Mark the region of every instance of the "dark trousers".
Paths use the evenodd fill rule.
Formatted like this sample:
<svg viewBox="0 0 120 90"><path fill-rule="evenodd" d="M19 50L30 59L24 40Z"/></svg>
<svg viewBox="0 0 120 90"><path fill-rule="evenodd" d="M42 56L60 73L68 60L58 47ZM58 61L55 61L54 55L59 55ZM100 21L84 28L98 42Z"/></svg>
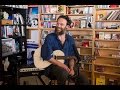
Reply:
<svg viewBox="0 0 120 90"><path fill-rule="evenodd" d="M52 79L56 79L57 80L57 84L60 85L65 85L66 81L67 80L71 78L74 80L76 85L89 85L89 82L87 78L84 74L80 72L79 76L75 75L71 77L69 75L67 71L62 68L59 67L55 65L51 65L45 69L45 74L48 78Z"/></svg>

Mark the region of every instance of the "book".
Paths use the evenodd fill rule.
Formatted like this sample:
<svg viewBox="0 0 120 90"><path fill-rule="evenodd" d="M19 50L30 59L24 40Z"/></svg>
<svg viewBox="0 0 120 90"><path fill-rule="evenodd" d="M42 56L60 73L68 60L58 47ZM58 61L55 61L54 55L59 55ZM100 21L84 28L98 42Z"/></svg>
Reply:
<svg viewBox="0 0 120 90"><path fill-rule="evenodd" d="M87 27L87 23L86 19L80 19L80 27L82 28L86 28Z"/></svg>
<svg viewBox="0 0 120 90"><path fill-rule="evenodd" d="M21 35L24 36L25 36L25 31L24 26L21 26Z"/></svg>
<svg viewBox="0 0 120 90"><path fill-rule="evenodd" d="M103 22L97 22L96 24L96 28L100 29L105 28L103 26Z"/></svg>
<svg viewBox="0 0 120 90"><path fill-rule="evenodd" d="M117 40L117 34L112 34L111 37L112 40Z"/></svg>
<svg viewBox="0 0 120 90"><path fill-rule="evenodd" d="M89 47L92 47L92 41L89 41Z"/></svg>
<svg viewBox="0 0 120 90"><path fill-rule="evenodd" d="M108 81L108 85L117 85L118 84L118 80L115 80L110 78Z"/></svg>
<svg viewBox="0 0 120 90"><path fill-rule="evenodd" d="M104 34L106 33L102 32L99 32L99 39L104 40Z"/></svg>
<svg viewBox="0 0 120 90"><path fill-rule="evenodd" d="M64 10L64 5L58 5L58 12L60 13L64 13L65 9Z"/></svg>
<svg viewBox="0 0 120 90"><path fill-rule="evenodd" d="M96 20L101 20L107 15L107 11L103 10L99 11L97 11L96 14Z"/></svg>
<svg viewBox="0 0 120 90"><path fill-rule="evenodd" d="M118 12L116 10L109 20L114 20L115 17Z"/></svg>
<svg viewBox="0 0 120 90"><path fill-rule="evenodd" d="M1 29L1 35L3 38L7 38L7 31L6 26L2 26Z"/></svg>
<svg viewBox="0 0 120 90"><path fill-rule="evenodd" d="M119 7L119 5L109 5L110 8L114 8Z"/></svg>
<svg viewBox="0 0 120 90"><path fill-rule="evenodd" d="M105 77L99 77L97 78L96 79L96 85L105 85Z"/></svg>
<svg viewBox="0 0 120 90"><path fill-rule="evenodd" d="M7 28L7 36L13 36L13 27L11 26L6 26Z"/></svg>
<svg viewBox="0 0 120 90"><path fill-rule="evenodd" d="M112 16L113 14L114 16L115 11L111 11L113 12L108 16L107 20L109 20Z"/></svg>
<svg viewBox="0 0 120 90"><path fill-rule="evenodd" d="M44 8L43 13L50 13L51 12L50 9L50 5L44 5L43 8Z"/></svg>
<svg viewBox="0 0 120 90"><path fill-rule="evenodd" d="M107 19L110 15L112 12L111 10L109 13L108 11L108 14L101 20L107 20Z"/></svg>
<svg viewBox="0 0 120 90"><path fill-rule="evenodd" d="M33 7L31 8L32 10L31 14L38 14L38 7Z"/></svg>
<svg viewBox="0 0 120 90"><path fill-rule="evenodd" d="M113 16L113 20L116 20L120 13L120 11L117 11L116 15L115 16L114 18Z"/></svg>
<svg viewBox="0 0 120 90"><path fill-rule="evenodd" d="M116 19L116 20L120 20L120 14L119 14Z"/></svg>
<svg viewBox="0 0 120 90"><path fill-rule="evenodd" d="M76 28L80 28L80 21L76 19L74 21L74 27Z"/></svg>
<svg viewBox="0 0 120 90"><path fill-rule="evenodd" d="M89 7L85 7L83 11L83 14L89 14Z"/></svg>
<svg viewBox="0 0 120 90"><path fill-rule="evenodd" d="M13 35L16 36L21 36L20 26L13 26Z"/></svg>
<svg viewBox="0 0 120 90"><path fill-rule="evenodd" d="M111 39L111 34L109 33L104 33L104 39L109 40Z"/></svg>

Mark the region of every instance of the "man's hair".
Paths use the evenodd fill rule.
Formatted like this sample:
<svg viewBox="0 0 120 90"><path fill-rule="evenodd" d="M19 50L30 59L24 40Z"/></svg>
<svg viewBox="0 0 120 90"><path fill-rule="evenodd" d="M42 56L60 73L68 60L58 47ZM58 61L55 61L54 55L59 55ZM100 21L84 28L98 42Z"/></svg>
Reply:
<svg viewBox="0 0 120 90"><path fill-rule="evenodd" d="M62 18L66 20L67 21L67 25L69 25L70 26L72 22L70 18L66 15L60 15L57 20L60 18Z"/></svg>

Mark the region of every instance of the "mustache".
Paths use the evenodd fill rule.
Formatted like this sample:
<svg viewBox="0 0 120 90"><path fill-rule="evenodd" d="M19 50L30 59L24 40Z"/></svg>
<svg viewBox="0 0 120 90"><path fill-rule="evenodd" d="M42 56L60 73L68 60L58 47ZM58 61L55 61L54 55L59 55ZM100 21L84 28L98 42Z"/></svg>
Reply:
<svg viewBox="0 0 120 90"><path fill-rule="evenodd" d="M55 29L61 29L61 28L56 26Z"/></svg>

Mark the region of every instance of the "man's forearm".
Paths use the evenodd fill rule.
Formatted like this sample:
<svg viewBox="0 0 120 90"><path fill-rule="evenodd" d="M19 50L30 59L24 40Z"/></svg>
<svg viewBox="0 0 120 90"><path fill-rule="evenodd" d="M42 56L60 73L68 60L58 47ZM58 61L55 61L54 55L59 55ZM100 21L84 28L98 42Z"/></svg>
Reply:
<svg viewBox="0 0 120 90"><path fill-rule="evenodd" d="M64 64L58 61L53 58L52 58L48 61L51 63L60 67L64 66L62 65Z"/></svg>
<svg viewBox="0 0 120 90"><path fill-rule="evenodd" d="M69 68L72 69L74 68L75 63L74 59L70 59L69 64Z"/></svg>
<svg viewBox="0 0 120 90"><path fill-rule="evenodd" d="M52 58L48 61L51 63L60 67L64 69L65 69L69 74L70 70L66 64L65 66L65 64L58 61L53 58Z"/></svg>

